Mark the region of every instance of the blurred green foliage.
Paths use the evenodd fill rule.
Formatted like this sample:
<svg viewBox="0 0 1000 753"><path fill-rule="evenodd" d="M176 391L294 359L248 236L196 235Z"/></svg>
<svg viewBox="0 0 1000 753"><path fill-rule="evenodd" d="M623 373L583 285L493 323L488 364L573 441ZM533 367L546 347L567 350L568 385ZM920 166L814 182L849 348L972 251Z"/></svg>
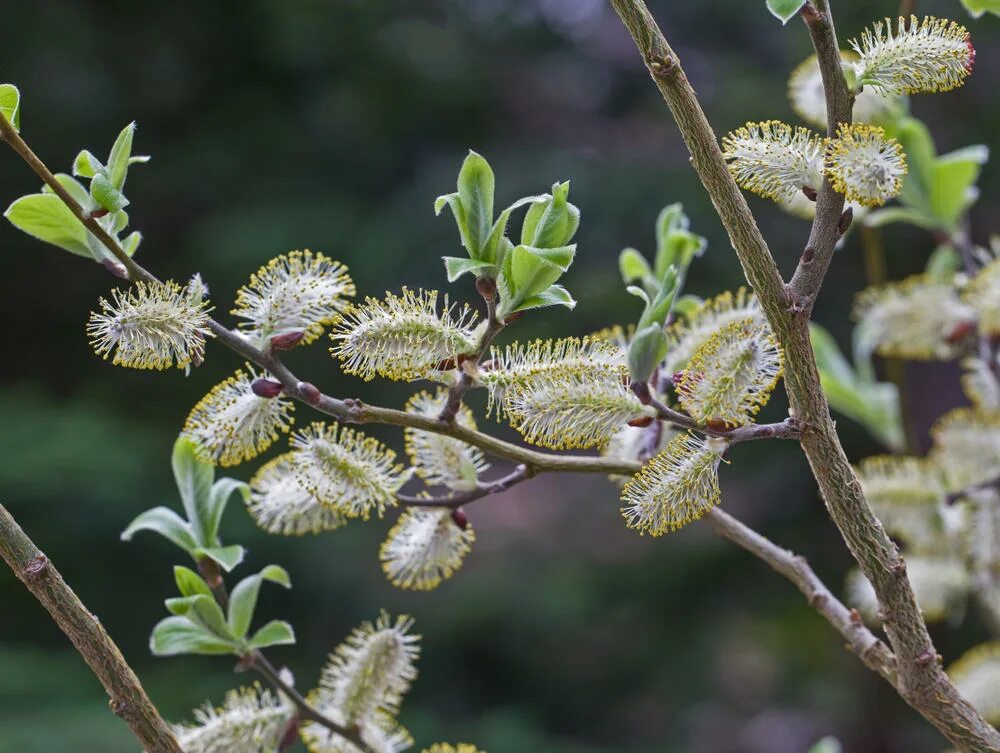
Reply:
<svg viewBox="0 0 1000 753"><path fill-rule="evenodd" d="M254 0L242 4L47 0L4 8L0 76L22 90L21 132L51 166L64 170L82 147L101 153L124 124L137 119L136 150L154 158L129 184L131 224L145 234L140 258L161 275L181 279L200 270L223 320L235 290L259 264L291 248L310 247L348 263L363 295L408 285L445 286L442 255L462 255L453 225L433 217L433 197L451 189L458 166L470 146L488 156L498 176L498 206L570 178L582 215L577 260L565 280L579 302L578 310L544 309L519 322L517 337L577 334L637 318L640 306L621 287L615 263L622 246L650 247L656 212L679 200L710 250L690 268L688 291L708 295L741 284L738 265L665 110L618 21L602 0ZM936 735L858 663L790 586L699 526L653 542L624 530L612 485L589 478L543 478L470 510L480 538L464 571L431 595L399 592L385 582L376 559L387 520L305 540L267 537L234 505L225 523L227 540L246 543L250 569L277 561L289 569L296 588L263 593L264 608L294 622L300 645L272 652L308 687L326 653L356 623L386 609L413 613L425 638L421 673L402 719L420 741L470 738L492 753L796 753L832 733L853 753L940 751ZM228 352L210 346L207 363L190 375L117 370L93 356L83 332L87 313L112 283L99 268L41 245L3 224L0 317L6 323L0 399L0 489L8 506L114 635L168 718L177 719L239 682L226 658L152 659L147 637L171 589L176 550L154 539L124 545L117 536L136 513L158 504L177 505L168 461L173 440L194 401L238 365ZM9 573L0 572L0 753L116 753L137 749L126 728L108 712L101 689L45 615ZM758 2L649 2L676 46L716 128L723 133L749 120L793 117L784 95L787 73L809 53L807 34L794 21L784 28ZM849 563L794 446L740 447L723 473L725 507L809 558L835 588ZM994 144L1000 102L994 95L1000 33L992 17L971 25L979 56L971 82L958 92L913 101L942 153L973 143ZM851 296L864 285L864 266L856 237L837 255L816 314L846 351ZM318 345L288 359L331 393L401 405L409 388L347 379ZM960 397L949 367L912 372L908 401L924 425ZM782 269L790 271L806 237L807 225L751 198ZM885 233L891 277L921 270L934 245L916 230L893 225ZM13 156L0 150L1 204L38 189L36 178ZM845 40L896 2L837 2L838 31ZM986 166L972 221L984 238L1000 202L1000 171ZM950 657L982 636L971 620L961 631L937 634L939 649ZM864 430L843 418L840 428L853 459L877 450ZM921 1L920 10L967 20L957 0ZM378 436L399 447L399 432L381 431ZM471 299L471 277L454 289Z"/></svg>

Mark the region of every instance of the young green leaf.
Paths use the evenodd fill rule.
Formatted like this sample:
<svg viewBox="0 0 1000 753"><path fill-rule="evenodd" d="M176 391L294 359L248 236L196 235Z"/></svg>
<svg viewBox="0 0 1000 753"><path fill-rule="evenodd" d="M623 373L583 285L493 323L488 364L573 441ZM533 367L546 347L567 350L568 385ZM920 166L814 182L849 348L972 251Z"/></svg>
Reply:
<svg viewBox="0 0 1000 753"><path fill-rule="evenodd" d="M200 575L189 568L182 566L174 566L175 581L182 596L187 597L198 595L203 595L212 598L212 592L209 586Z"/></svg>
<svg viewBox="0 0 1000 753"><path fill-rule="evenodd" d="M547 194L534 201L526 214L521 233L521 245L538 248L553 248L568 245L580 224L580 210L568 202L569 182L553 184L552 194Z"/></svg>
<svg viewBox="0 0 1000 753"><path fill-rule="evenodd" d="M771 13L785 24L799 12L801 8L805 5L807 0L767 0L767 8Z"/></svg>
<svg viewBox="0 0 1000 753"><path fill-rule="evenodd" d="M120 190L116 189L108 178L101 174L97 174L91 179L90 194L94 201L99 205L110 212L117 212L130 204L128 200Z"/></svg>
<svg viewBox="0 0 1000 753"><path fill-rule="evenodd" d="M266 580L279 584L290 589L290 580L286 571L278 566L272 564L258 574L247 577L238 583L231 593L228 612L228 624L233 634L240 639L246 636L253 619L261 584Z"/></svg>
<svg viewBox="0 0 1000 753"><path fill-rule="evenodd" d="M501 294L501 304L498 310L498 316L503 317L522 310L551 304L536 300L529 305L530 299L543 296L568 268L572 262L575 254L575 246L566 246L548 249L536 248L521 245L514 248L506 257L498 282ZM558 298L566 291L559 289Z"/></svg>
<svg viewBox="0 0 1000 753"><path fill-rule="evenodd" d="M477 273L484 272L491 269L495 275L495 265L488 261L457 257L442 257L445 263L448 282L454 282L463 275L470 272Z"/></svg>
<svg viewBox="0 0 1000 753"><path fill-rule="evenodd" d="M11 84L0 84L0 117L3 117L11 123L15 131L19 131L20 127L20 94L18 88Z"/></svg>
<svg viewBox="0 0 1000 753"><path fill-rule="evenodd" d="M209 503L214 476L214 467L210 464L202 462L198 459L196 442L187 436L181 435L175 442L172 457L172 466L175 479L185 511L197 541L203 546L211 546L217 543L206 536L206 531L210 529L212 517L209 513Z"/></svg>
<svg viewBox="0 0 1000 753"><path fill-rule="evenodd" d="M652 281L652 270L646 260L639 251L630 247L623 250L619 256L619 269L624 283L627 285L637 281Z"/></svg>
<svg viewBox="0 0 1000 753"><path fill-rule="evenodd" d="M984 13L989 13L1000 16L1000 0L961 0L963 5L973 18L980 18Z"/></svg>
<svg viewBox="0 0 1000 753"><path fill-rule="evenodd" d="M667 339L660 325L652 324L636 332L629 345L628 354L628 366L631 379L641 382L648 382L655 368L666 357L668 346Z"/></svg>
<svg viewBox="0 0 1000 753"><path fill-rule="evenodd" d="M471 258L480 259L480 252L490 233L493 223L494 188L495 180L493 172L487 161L474 151L470 151L463 163L458 178L458 195L464 210L467 226L467 247Z"/></svg>
<svg viewBox="0 0 1000 753"><path fill-rule="evenodd" d="M288 645L296 643L295 632L289 622L274 620L261 627L251 638L248 645L253 649L260 649L278 645Z"/></svg>
<svg viewBox="0 0 1000 753"><path fill-rule="evenodd" d="M204 532L208 541L218 541L220 524L229 500L234 493L238 492L242 498L244 503L248 503L250 496L250 490L247 483L231 478L221 478L214 483L209 492L207 504L205 511L205 527Z"/></svg>
<svg viewBox="0 0 1000 753"><path fill-rule="evenodd" d="M218 655L237 654L236 645L215 636L206 629L184 617L172 616L160 621L153 629L150 641L150 649L153 655L161 657L185 654Z"/></svg>
<svg viewBox="0 0 1000 753"><path fill-rule="evenodd" d="M107 166L107 178L114 189L121 191L124 186L130 162L134 134L136 127L136 123L132 122L121 131L112 147Z"/></svg>
<svg viewBox="0 0 1000 753"><path fill-rule="evenodd" d="M145 511L135 518L121 534L121 540L129 542L138 531L153 531L167 539L180 548L191 554L197 547L191 528L177 513L166 507L161 506Z"/></svg>
<svg viewBox="0 0 1000 753"><path fill-rule="evenodd" d="M87 241L87 230L58 196L48 193L42 193L24 196L16 200L9 206L4 215L12 224L20 230L40 240L81 256L92 258L92 253Z"/></svg>
<svg viewBox="0 0 1000 753"><path fill-rule="evenodd" d="M72 175L89 179L98 174L106 174L106 167L88 150L82 150L75 159L73 165Z"/></svg>
<svg viewBox="0 0 1000 753"><path fill-rule="evenodd" d="M214 561L227 572L232 571L235 567L241 563L245 555L245 551L243 547L239 545L232 545L223 547L200 547L194 550L195 557L206 557Z"/></svg>

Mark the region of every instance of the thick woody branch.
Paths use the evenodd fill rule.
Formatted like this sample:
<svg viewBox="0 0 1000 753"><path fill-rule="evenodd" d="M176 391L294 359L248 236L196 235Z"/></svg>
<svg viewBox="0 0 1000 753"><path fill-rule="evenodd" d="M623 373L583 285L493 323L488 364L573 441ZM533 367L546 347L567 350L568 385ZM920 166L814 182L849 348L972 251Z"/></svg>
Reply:
<svg viewBox="0 0 1000 753"><path fill-rule="evenodd" d="M178 741L145 692L137 677L95 615L86 608L49 560L34 544L4 507L0 504L0 555L10 568L47 611L103 685L110 699L109 706L130 728L147 753L183 753Z"/></svg>
<svg viewBox="0 0 1000 753"><path fill-rule="evenodd" d="M1000 734L961 696L942 669L906 574L905 561L872 512L838 438L820 382L810 341L807 314L813 301L789 294L745 200L728 171L714 133L676 55L641 0L610 0L635 42L656 85L670 109L691 154L691 160L726 229L748 279L787 356L785 382L792 412L807 428L800 440L829 512L865 576L872 583L885 618L884 626L897 658L898 689L902 697L962 751L1000 752ZM822 280L836 238L824 229L822 236L812 229L818 245L812 249L812 260L823 267L799 275L799 280ZM827 58L838 49L827 3L815 1L812 8L829 18L816 32L827 38L820 50ZM801 289L810 294L814 283L801 283ZM831 106L829 116L835 120L840 114ZM820 65L833 69L829 58Z"/></svg>

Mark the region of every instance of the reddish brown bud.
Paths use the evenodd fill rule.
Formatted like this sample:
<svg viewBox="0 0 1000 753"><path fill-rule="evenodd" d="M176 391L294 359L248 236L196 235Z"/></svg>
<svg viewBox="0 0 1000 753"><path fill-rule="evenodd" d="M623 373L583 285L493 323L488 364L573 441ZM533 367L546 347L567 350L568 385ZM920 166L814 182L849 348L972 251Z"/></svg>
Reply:
<svg viewBox="0 0 1000 753"><path fill-rule="evenodd" d="M639 380L633 380L630 384L631 389L641 403L648 406L652 400L652 396L647 383Z"/></svg>
<svg viewBox="0 0 1000 753"><path fill-rule="evenodd" d="M654 422L654 417L650 416L645 416L628 421L628 425L633 427L640 428L644 428L649 426Z"/></svg>
<svg viewBox="0 0 1000 753"><path fill-rule="evenodd" d="M494 300L497 288L496 282L493 278L485 277L480 277L476 279L476 288L484 300L489 301Z"/></svg>
<svg viewBox="0 0 1000 753"><path fill-rule="evenodd" d="M515 322L523 316L524 311L520 311L512 314L505 318L503 322L505 326L508 326Z"/></svg>
<svg viewBox="0 0 1000 753"><path fill-rule="evenodd" d="M447 358L442 360L435 366L435 370L442 371L449 371L455 369L458 365L455 358Z"/></svg>
<svg viewBox="0 0 1000 753"><path fill-rule="evenodd" d="M322 398L322 394L318 388L311 383L305 382L299 382L297 386L299 394L306 402L312 405L318 404Z"/></svg>
<svg viewBox="0 0 1000 753"><path fill-rule="evenodd" d="M303 338L305 333L302 331L295 331L275 336L270 339L270 347L275 350L285 351L293 349L300 343Z"/></svg>
<svg viewBox="0 0 1000 753"><path fill-rule="evenodd" d="M104 259L101 263L105 269L115 276L121 279L129 279L128 271L125 266L116 260L108 259Z"/></svg>
<svg viewBox="0 0 1000 753"><path fill-rule="evenodd" d="M957 343L965 339L976 327L976 322L966 321L960 323L953 328L946 338L947 342L951 344Z"/></svg>
<svg viewBox="0 0 1000 753"><path fill-rule="evenodd" d="M706 422L705 427L713 431L725 431L730 428L728 423L722 419L714 418Z"/></svg>
<svg viewBox="0 0 1000 753"><path fill-rule="evenodd" d="M101 207L94 210L89 213L89 217L93 219L99 219L107 216L110 212L105 208Z"/></svg>
<svg viewBox="0 0 1000 753"><path fill-rule="evenodd" d="M279 753L289 749L299 740L299 718L295 714L288 722L278 746Z"/></svg>
<svg viewBox="0 0 1000 753"><path fill-rule="evenodd" d="M453 521L458 527L464 531L468 528L469 522L466 514L463 508L460 507L453 510L451 514L451 517Z"/></svg>
<svg viewBox="0 0 1000 753"><path fill-rule="evenodd" d="M852 224L854 212L852 207L848 206L841 215L838 222L838 231L840 235L844 235Z"/></svg>
<svg viewBox="0 0 1000 753"><path fill-rule="evenodd" d="M282 384L277 381L264 378L257 378L251 384L251 389L256 396L263 398L275 398L282 392Z"/></svg>
<svg viewBox="0 0 1000 753"><path fill-rule="evenodd" d="M802 186L802 193L811 201L815 202L818 195L816 190L808 186Z"/></svg>

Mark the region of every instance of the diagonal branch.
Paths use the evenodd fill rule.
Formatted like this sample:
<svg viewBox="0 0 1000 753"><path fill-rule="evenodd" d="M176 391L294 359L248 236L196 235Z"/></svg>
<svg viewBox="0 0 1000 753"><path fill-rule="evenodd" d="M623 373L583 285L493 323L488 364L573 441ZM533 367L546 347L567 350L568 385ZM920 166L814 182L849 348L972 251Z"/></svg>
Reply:
<svg viewBox="0 0 1000 753"><path fill-rule="evenodd" d="M635 42L656 85L670 109L691 154L691 160L726 229L743 268L786 354L786 384L792 413L807 427L801 442L829 512L865 576L872 583L885 618L884 626L897 657L900 695L963 751L1000 753L1000 734L960 695L943 670L907 578L905 562L871 510L840 443L819 378L809 336L807 312L811 309L811 300L801 301L787 291L766 243L745 200L727 168L714 133L675 53L641 0L609 0ZM824 40L816 51L825 58L821 65L829 70L841 64L828 2L814 0L811 10L827 17L827 22L810 30ZM826 271L836 238L825 231L810 253ZM823 276L818 267L808 277L821 282ZM831 118L839 115L830 107Z"/></svg>
<svg viewBox="0 0 1000 753"><path fill-rule="evenodd" d="M856 610L849 609L835 597L809 566L805 558L779 546L719 508L713 508L707 516L717 533L759 558L794 584L805 596L812 607L824 617L846 639L848 647L870 668L895 687L897 682L896 661L890 649L867 628Z"/></svg>
<svg viewBox="0 0 1000 753"><path fill-rule="evenodd" d="M15 574L49 613L103 685L110 699L109 705L112 711L126 722L147 753L183 753L178 741L145 692L139 680L95 615L86 608L45 555L38 549L5 508L0 504L0 556Z"/></svg>

